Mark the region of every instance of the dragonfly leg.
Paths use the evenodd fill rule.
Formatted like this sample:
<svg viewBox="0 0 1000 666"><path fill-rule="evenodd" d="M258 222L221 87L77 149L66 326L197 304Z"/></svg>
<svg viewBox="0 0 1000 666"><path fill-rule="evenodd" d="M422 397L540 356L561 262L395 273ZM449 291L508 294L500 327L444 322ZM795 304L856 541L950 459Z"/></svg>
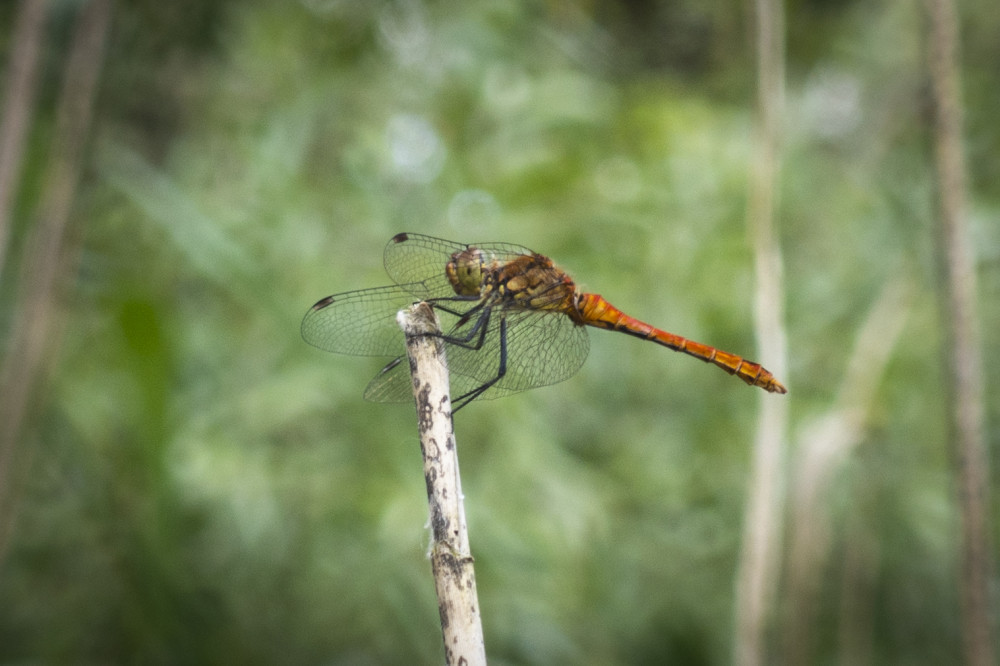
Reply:
<svg viewBox="0 0 1000 666"><path fill-rule="evenodd" d="M486 334L489 328L489 323L492 312L492 308L483 308L481 303L468 312L463 316L452 330L454 330L466 324L469 319L469 315L481 309L483 310L478 316L474 325L464 336L458 336L442 334L441 337L445 342L469 349L476 350L480 349L484 343ZM478 339L474 342L471 341L478 336Z"/></svg>
<svg viewBox="0 0 1000 666"><path fill-rule="evenodd" d="M481 395L505 376L507 368L507 341L506 318L501 318L499 327L500 359L497 375L477 388L460 396L453 401L453 406L452 413L456 412ZM484 313L484 317L488 318L489 314L489 309Z"/></svg>
<svg viewBox="0 0 1000 666"><path fill-rule="evenodd" d="M475 297L456 295L456 296L433 298L426 300L435 308L453 315L466 318L471 314L483 308L486 302L479 297ZM458 302L467 302L471 300L477 300L481 301L473 307L465 311L456 310L445 306L443 303L455 301Z"/></svg>

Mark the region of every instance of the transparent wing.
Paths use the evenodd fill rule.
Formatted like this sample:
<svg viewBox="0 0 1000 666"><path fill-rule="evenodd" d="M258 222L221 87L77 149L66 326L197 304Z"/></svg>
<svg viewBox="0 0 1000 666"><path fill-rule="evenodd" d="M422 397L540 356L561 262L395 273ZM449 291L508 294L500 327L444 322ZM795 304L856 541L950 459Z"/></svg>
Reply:
<svg viewBox="0 0 1000 666"><path fill-rule="evenodd" d="M413 400L412 381L408 363L406 357L401 356L396 358L381 370L369 383L364 392L364 399L375 403L401 403Z"/></svg>
<svg viewBox="0 0 1000 666"><path fill-rule="evenodd" d="M531 250L517 245L502 243L485 243L465 244L413 233L400 233L388 242L384 252L384 265L389 276L397 284L403 286L419 299L454 297L455 293L446 275L446 266L453 254L474 247L483 251L492 259L499 261L508 261L525 254L534 254Z"/></svg>
<svg viewBox="0 0 1000 666"><path fill-rule="evenodd" d="M493 399L521 391L564 381L577 372L587 357L589 350L589 340L586 330L561 313L532 311L492 311L482 347L474 350L451 342L446 344L446 355L450 373L452 399L477 389L498 376L501 354L500 321L503 316L507 321L507 368L505 376L476 399ZM408 362L401 356L385 367L369 384L365 392L365 399L375 402L407 402L413 399ZM456 327L457 318L439 310L443 328L451 338L464 338L475 323L475 319ZM452 325L444 323L450 318Z"/></svg>
<svg viewBox="0 0 1000 666"><path fill-rule="evenodd" d="M399 310L415 301L411 291L404 286L389 286L359 290L332 295L317 302L304 317L301 326L302 337L308 343L323 350L337 353L366 356L391 356L399 354L404 348L404 337L396 321L396 315Z"/></svg>
<svg viewBox="0 0 1000 666"><path fill-rule="evenodd" d="M447 351L450 371L462 377L457 395L473 390L496 377L500 371L501 349L500 320L506 316L507 324L506 342L507 364L506 373L498 382L484 393L482 397L491 398L564 381L576 373L584 362L589 352L589 339L585 328L577 325L565 314L548 311L499 311L493 313L483 345L479 350L449 344Z"/></svg>

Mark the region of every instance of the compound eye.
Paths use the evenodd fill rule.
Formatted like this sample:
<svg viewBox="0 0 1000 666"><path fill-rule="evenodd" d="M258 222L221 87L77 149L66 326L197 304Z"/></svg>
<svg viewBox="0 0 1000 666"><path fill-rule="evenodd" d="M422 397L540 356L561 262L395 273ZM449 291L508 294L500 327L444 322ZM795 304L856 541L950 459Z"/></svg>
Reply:
<svg viewBox="0 0 1000 666"><path fill-rule="evenodd" d="M454 254L446 269L447 275L457 295L464 296L474 296L480 293L483 276L482 265L482 253L474 247Z"/></svg>

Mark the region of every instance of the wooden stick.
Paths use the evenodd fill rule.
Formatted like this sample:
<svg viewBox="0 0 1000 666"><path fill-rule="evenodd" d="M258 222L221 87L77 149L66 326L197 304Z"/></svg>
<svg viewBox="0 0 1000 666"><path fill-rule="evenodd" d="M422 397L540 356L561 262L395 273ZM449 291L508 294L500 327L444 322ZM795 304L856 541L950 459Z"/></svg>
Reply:
<svg viewBox="0 0 1000 666"><path fill-rule="evenodd" d="M418 303L400 312L397 319L406 336L407 350L411 371L430 512L430 524L432 532L431 561L437 594L447 665L486 665L486 659L473 564L468 537L453 426L448 373L438 320L432 307L426 303Z"/></svg>

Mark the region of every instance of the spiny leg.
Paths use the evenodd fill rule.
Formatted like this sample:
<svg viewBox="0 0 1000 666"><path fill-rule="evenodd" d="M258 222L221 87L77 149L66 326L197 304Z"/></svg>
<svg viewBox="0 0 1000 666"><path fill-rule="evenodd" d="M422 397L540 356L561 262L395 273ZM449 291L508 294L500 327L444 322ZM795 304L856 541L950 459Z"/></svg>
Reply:
<svg viewBox="0 0 1000 666"><path fill-rule="evenodd" d="M507 369L507 322L505 317L501 317L499 329L500 357L499 367L496 376L475 389L460 396L453 401L453 406L452 413L456 412L481 395L505 376Z"/></svg>

